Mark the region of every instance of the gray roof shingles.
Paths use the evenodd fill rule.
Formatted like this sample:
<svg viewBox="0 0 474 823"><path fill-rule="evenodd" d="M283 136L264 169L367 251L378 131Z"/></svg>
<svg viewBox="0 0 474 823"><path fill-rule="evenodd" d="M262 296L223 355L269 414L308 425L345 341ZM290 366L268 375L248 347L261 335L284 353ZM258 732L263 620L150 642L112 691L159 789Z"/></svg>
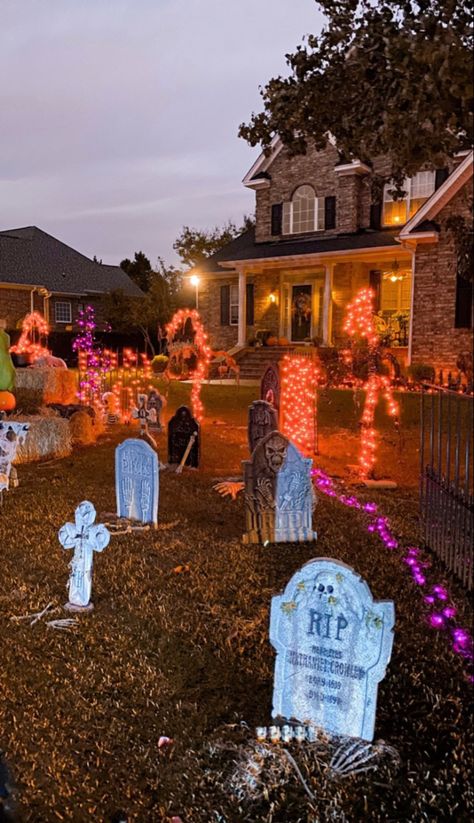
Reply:
<svg viewBox="0 0 474 823"><path fill-rule="evenodd" d="M255 242L255 236L254 229L250 229L236 238L209 258L205 263L199 266L200 270L211 273L225 271L218 263L303 255L308 254L321 254L342 251L352 251L384 247L399 247L396 237L397 232L385 231L363 231L352 234L329 236L324 237L316 236L286 240L277 240L273 242Z"/></svg>
<svg viewBox="0 0 474 823"><path fill-rule="evenodd" d="M120 267L96 263L35 226L11 230L0 231L0 284L11 283L11 284L44 287L53 293L68 294L102 294L120 288L126 295L140 297L143 293Z"/></svg>

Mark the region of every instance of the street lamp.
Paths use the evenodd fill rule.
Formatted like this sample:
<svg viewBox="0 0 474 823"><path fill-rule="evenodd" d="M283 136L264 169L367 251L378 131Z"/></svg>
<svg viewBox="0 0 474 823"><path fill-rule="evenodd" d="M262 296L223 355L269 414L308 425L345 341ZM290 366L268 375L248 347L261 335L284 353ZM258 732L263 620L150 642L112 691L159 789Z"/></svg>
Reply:
<svg viewBox="0 0 474 823"><path fill-rule="evenodd" d="M190 280L191 285L195 287L196 292L195 293L195 298L196 310L198 310L198 288L200 280L200 278L196 275L191 275Z"/></svg>

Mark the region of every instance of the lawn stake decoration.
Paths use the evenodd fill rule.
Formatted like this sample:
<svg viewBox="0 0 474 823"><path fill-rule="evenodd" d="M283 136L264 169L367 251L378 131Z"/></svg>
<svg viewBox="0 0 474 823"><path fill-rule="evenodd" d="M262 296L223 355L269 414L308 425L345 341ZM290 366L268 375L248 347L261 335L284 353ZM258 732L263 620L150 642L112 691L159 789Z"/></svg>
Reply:
<svg viewBox="0 0 474 823"><path fill-rule="evenodd" d="M103 393L102 397L102 401L104 412L104 422L108 425L113 425L119 422L118 403L116 392L111 391Z"/></svg>
<svg viewBox="0 0 474 823"><path fill-rule="evenodd" d="M152 422L156 422L157 417L155 408L147 409L147 395L143 394L138 394L138 407L133 408L132 415L132 419L138 419L140 427L140 436L146 437L148 434L148 424Z"/></svg>
<svg viewBox="0 0 474 823"><path fill-rule="evenodd" d="M317 363L310 349L310 354L286 354L280 364L281 378L280 416L282 432L295 444L302 454L308 457L317 453L317 387L319 376L319 371Z"/></svg>
<svg viewBox="0 0 474 823"><path fill-rule="evenodd" d="M361 444L359 456L359 470L362 479L366 481L372 477L375 464L376 438L376 431L374 426L375 409L381 392L386 402L388 413L398 425L399 407L393 396L393 392L389 378L377 372L377 362L379 358L380 338L375 326L373 301L374 293L370 288L360 289L347 307L347 313L344 325L344 330L353 341L358 338L367 341L368 349L368 379L365 385L366 393L364 408L361 420ZM351 363L354 357L354 342L345 362Z"/></svg>
<svg viewBox="0 0 474 823"><path fill-rule="evenodd" d="M302 457L296 448L285 436L278 432L271 432L259 442L249 461L244 461L245 503L247 532L242 537L243 543L258 543L303 542L316 540L317 535L312 528L312 517L315 501L311 479L312 460Z"/></svg>
<svg viewBox="0 0 474 823"><path fill-rule="evenodd" d="M149 418L148 426L150 431L158 434L162 432L161 412L166 404L165 399L157 390L153 389L148 392L146 407L147 409L153 416Z"/></svg>
<svg viewBox="0 0 474 823"><path fill-rule="evenodd" d="M118 446L115 452L115 475L117 510L117 517L140 521L145 524L152 523L156 528L158 521L159 477L159 463L156 451L146 442L142 440L129 438Z"/></svg>
<svg viewBox="0 0 474 823"><path fill-rule="evenodd" d="M74 523L67 522L60 530L58 534L59 540L64 549L74 549L74 554L70 564L71 572L69 583L69 602L64 606L68 611L89 611L93 609L91 601L93 552L102 552L110 542L110 533L104 525L94 525L96 511L92 503L84 500L76 509Z"/></svg>
<svg viewBox="0 0 474 823"><path fill-rule="evenodd" d="M271 432L278 430L278 415L276 410L271 404L264 400L256 400L249 406L248 413L248 439L250 454L252 454L255 448L262 439Z"/></svg>
<svg viewBox="0 0 474 823"><path fill-rule="evenodd" d="M18 486L18 482L16 469L12 465L15 458L18 446L24 443L30 427L30 423L13 422L0 420L0 502L2 501L3 491L9 489L11 484L14 487Z"/></svg>
<svg viewBox="0 0 474 823"><path fill-rule="evenodd" d="M26 315L22 322L22 332L17 344L10 348L10 352L25 357L30 363L34 363L39 357L50 357L50 352L46 346L42 344L42 340L47 340L49 333L49 327L47 322L43 316L38 312L34 311Z"/></svg>
<svg viewBox="0 0 474 823"><path fill-rule="evenodd" d="M272 717L294 719L302 723L311 723L334 735L345 735L371 741L374 734L377 688L384 675L391 655L395 614L393 601L375 602L366 582L344 563L328 558L318 558L307 563L293 575L282 594L272 598L270 625L270 640L277 652L274 684Z"/></svg>
<svg viewBox="0 0 474 823"><path fill-rule="evenodd" d="M193 383L191 398L193 414L197 421L202 422L204 409L200 396L202 383L207 377L212 354L211 348L208 342L208 335L204 332L204 327L196 310L180 309L166 326L170 358L166 372L166 376L170 379L177 379L177 374L173 372L173 363L184 365L184 358L191 353L196 359L196 367L188 374ZM181 329L183 334L187 332L189 326L193 337L192 341L187 340L184 344L175 340Z"/></svg>
<svg viewBox="0 0 474 823"><path fill-rule="evenodd" d="M168 424L168 463L172 465L184 466L185 465L194 468L199 468L200 444L200 429L198 421L193 417L187 406L182 406L177 409L175 414L170 420Z"/></svg>

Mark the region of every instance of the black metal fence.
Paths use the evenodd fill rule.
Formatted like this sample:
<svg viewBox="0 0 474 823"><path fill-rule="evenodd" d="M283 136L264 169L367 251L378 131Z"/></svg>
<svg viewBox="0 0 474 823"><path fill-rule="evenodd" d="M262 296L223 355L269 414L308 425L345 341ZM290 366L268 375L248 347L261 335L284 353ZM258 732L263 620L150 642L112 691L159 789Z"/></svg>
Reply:
<svg viewBox="0 0 474 823"><path fill-rule="evenodd" d="M439 386L426 384L422 388L421 401L420 488L421 511L426 543L469 590L473 588L474 493L473 486L473 396L449 390Z"/></svg>

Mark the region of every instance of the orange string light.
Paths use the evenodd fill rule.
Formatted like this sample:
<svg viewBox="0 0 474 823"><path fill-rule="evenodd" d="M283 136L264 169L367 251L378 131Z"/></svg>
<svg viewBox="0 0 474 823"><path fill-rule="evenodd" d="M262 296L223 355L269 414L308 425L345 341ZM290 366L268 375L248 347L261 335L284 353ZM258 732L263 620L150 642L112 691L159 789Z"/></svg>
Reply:
<svg viewBox="0 0 474 823"><path fill-rule="evenodd" d="M317 385L319 377L319 370L314 360L310 357L286 354L283 358L280 365L282 375L280 400L282 419L282 431L297 447L306 456L312 456L316 450Z"/></svg>
<svg viewBox="0 0 474 823"><path fill-rule="evenodd" d="M165 328L170 346L180 328L185 328L187 321L190 320L194 336L192 349L197 355L197 366L189 375L193 383L191 394L191 400L193 415L198 422L202 421L204 414L204 407L200 397L202 383L207 377L213 352L208 342L208 336L200 319L198 312L194 309L179 309Z"/></svg>
<svg viewBox="0 0 474 823"><path fill-rule="evenodd" d="M39 312L35 311L26 315L22 322L22 332L17 344L10 348L10 352L18 354L28 354L33 362L39 358L50 355L50 351L39 342L34 342L32 335L37 334L39 339L46 337L47 339L49 332L49 327L47 321Z"/></svg>

